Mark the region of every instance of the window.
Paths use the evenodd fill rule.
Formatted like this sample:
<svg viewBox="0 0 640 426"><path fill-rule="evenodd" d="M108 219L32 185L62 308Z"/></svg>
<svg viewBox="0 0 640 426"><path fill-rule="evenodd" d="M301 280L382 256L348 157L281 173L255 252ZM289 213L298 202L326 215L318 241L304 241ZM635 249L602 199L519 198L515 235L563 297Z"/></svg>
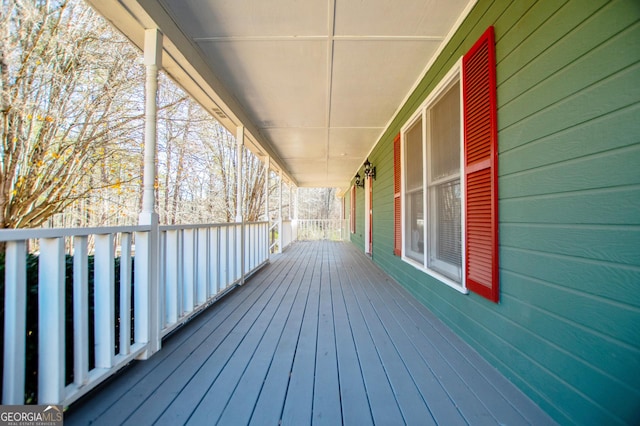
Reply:
<svg viewBox="0 0 640 426"><path fill-rule="evenodd" d="M444 78L402 130L400 139L394 140L394 214L395 218L394 253L448 285L464 293L470 290L495 302L499 301L498 262L497 146L497 112L495 68L495 40L493 27L489 27L464 57Z"/></svg>
<svg viewBox="0 0 640 426"><path fill-rule="evenodd" d="M405 224L405 242L404 253L409 257L421 263L424 258L424 213L423 170L422 157L423 135L422 117L419 117L405 133L405 154L404 159L405 169L405 209L406 215Z"/></svg>
<svg viewBox="0 0 640 426"><path fill-rule="evenodd" d="M460 283L462 259L461 240L462 225L460 179L460 151L461 147L460 94L459 82L457 81L427 110L428 124L427 140L428 152L426 158L429 214L428 225L429 245L427 267L437 271Z"/></svg>
<svg viewBox="0 0 640 426"><path fill-rule="evenodd" d="M455 69L445 81L405 129L403 133L404 149L404 172L405 238L404 250L405 256L421 266L443 278L451 285L462 287L462 216L460 158L461 146L461 118L459 68Z"/></svg>

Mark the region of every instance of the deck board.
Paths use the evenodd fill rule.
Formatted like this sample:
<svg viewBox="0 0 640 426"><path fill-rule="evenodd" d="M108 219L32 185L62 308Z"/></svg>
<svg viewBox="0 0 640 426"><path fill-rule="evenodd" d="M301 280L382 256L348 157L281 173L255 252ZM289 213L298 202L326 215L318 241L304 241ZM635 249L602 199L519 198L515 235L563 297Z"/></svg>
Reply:
<svg viewBox="0 0 640 426"><path fill-rule="evenodd" d="M362 373L362 369L355 344L352 320L348 312L343 292L343 284L346 284L346 277L341 273L344 268L341 257L334 254L335 264L331 276L333 287L333 300L334 320L337 325L335 330L336 352L340 383L340 391L342 399L343 420L345 424L352 424L365 425L374 424Z"/></svg>
<svg viewBox="0 0 640 426"><path fill-rule="evenodd" d="M219 423L223 425L228 424L248 424L261 391L274 360L284 359L281 352L277 351L284 336L292 332L287 327L291 319L296 325L299 321L300 304L295 301L301 296L301 285L305 270L304 265L298 265L297 270L278 309L268 329L239 380L232 395L221 414ZM281 412L278 410L277 414L273 415L277 421ZM290 365L284 365L285 371L289 371ZM275 406L281 405L281 400Z"/></svg>
<svg viewBox="0 0 640 426"><path fill-rule="evenodd" d="M260 393L258 396L249 424L277 424L280 420L289 382L290 374L299 337L303 318L309 294L313 265L308 262L300 262L304 266L296 275L295 279L300 281L300 286L297 293L289 316L275 351ZM253 413L259 413L254 417Z"/></svg>
<svg viewBox="0 0 640 426"><path fill-rule="evenodd" d="M351 257L343 259L343 267L344 281L342 292L351 322L357 354L359 359L364 382L374 423L381 424L403 424L404 420L393 389L389 381L364 316L359 306L353 290L356 280L349 268L354 266Z"/></svg>
<svg viewBox="0 0 640 426"><path fill-rule="evenodd" d="M340 392L336 349L332 289L335 283L331 276L331 264L335 261L333 253L328 250L322 250L322 264L320 270L320 293L319 305L316 359L315 365L316 369L315 376L312 411L314 424L336 425L342 423L342 416L340 400Z"/></svg>
<svg viewBox="0 0 640 426"><path fill-rule="evenodd" d="M312 411L317 335L317 325L319 296L321 279L320 272L322 260L322 251L320 250L314 254L316 258L313 264L313 269L310 279L310 288L304 309L304 313L296 348L287 391L282 418L282 425L295 425L310 424Z"/></svg>
<svg viewBox="0 0 640 426"><path fill-rule="evenodd" d="M149 360L137 362L70 408L66 415L65 424L162 424L278 425L327 424L365 425L370 424L553 424L550 418L536 406L422 305L349 243L315 242L297 242L244 285L236 289L165 340L161 351Z"/></svg>

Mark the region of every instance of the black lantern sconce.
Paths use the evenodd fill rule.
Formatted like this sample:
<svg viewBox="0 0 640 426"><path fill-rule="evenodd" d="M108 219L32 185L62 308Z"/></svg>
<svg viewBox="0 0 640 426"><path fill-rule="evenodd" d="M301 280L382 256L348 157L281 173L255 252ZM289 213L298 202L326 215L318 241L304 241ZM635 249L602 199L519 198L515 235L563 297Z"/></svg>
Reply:
<svg viewBox="0 0 640 426"><path fill-rule="evenodd" d="M367 157L367 159L363 165L364 169L364 175L363 179L358 172L355 176L355 186L358 187L364 188L364 179L369 178L376 179L376 167L371 165Z"/></svg>
<svg viewBox="0 0 640 426"><path fill-rule="evenodd" d="M371 165L367 157L367 159L363 165L364 167L364 171L365 177L369 177L373 179L374 181L376 178L376 167Z"/></svg>

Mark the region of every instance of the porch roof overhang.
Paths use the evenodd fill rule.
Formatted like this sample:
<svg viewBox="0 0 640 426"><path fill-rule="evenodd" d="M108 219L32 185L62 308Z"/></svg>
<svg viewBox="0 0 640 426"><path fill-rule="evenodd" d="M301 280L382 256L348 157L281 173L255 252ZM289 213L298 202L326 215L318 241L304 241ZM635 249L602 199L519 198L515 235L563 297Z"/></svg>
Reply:
<svg viewBox="0 0 640 426"><path fill-rule="evenodd" d="M245 126L245 145L261 158L271 158L271 167L282 172L285 180L297 186L346 188L384 131L477 0L371 0L367 1L331 0L318 1L274 0L260 2L204 0L87 0L90 4L138 47L144 48L144 29L157 28L163 33L163 70L230 131L234 133L239 126Z"/></svg>

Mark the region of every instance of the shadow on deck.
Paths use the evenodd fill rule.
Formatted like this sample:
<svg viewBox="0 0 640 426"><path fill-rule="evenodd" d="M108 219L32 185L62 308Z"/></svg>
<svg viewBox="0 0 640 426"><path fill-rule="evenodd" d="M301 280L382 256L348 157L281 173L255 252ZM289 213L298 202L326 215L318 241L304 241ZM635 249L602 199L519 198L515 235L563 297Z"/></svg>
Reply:
<svg viewBox="0 0 640 426"><path fill-rule="evenodd" d="M510 424L553 424L551 419L425 308L349 243L323 242L297 242L251 279L167 339L162 350L147 361L137 362L66 412L65 424L188 424L201 425L285 424L298 425L317 423L332 425L399 424Z"/></svg>

